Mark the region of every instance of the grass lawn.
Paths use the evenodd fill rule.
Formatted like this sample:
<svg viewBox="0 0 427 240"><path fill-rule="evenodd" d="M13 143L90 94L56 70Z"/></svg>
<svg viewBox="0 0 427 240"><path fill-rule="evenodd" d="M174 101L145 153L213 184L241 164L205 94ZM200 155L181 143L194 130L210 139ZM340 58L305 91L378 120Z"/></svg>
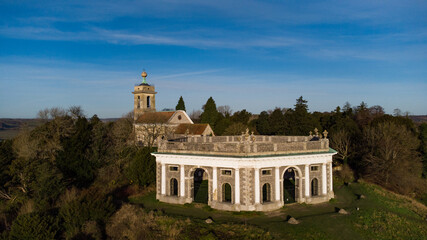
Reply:
<svg viewBox="0 0 427 240"><path fill-rule="evenodd" d="M391 193L375 185L362 182L360 183L353 183L347 186L339 184L335 186L336 198L327 203L313 205L303 204L296 204L286 205L282 209L270 212L231 212L215 210L204 204L191 204L179 205L163 203L156 200L154 192L141 196L129 197L131 203L140 205L148 210L159 210L168 216L180 219L189 219L201 222L210 216L215 224L234 223L251 225L268 231L276 239L400 239L427 239L427 207L408 198ZM299 225L292 225L285 222L289 215L300 221ZM336 208L343 208L348 211L350 215L341 215L336 212ZM366 198L359 198L362 193Z"/></svg>

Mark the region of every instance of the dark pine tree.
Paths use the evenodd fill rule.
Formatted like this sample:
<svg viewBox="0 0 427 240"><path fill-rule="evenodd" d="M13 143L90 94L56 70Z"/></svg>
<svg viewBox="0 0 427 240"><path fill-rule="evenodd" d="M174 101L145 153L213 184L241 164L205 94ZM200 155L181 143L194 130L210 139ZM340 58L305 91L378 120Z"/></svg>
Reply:
<svg viewBox="0 0 427 240"><path fill-rule="evenodd" d="M177 110L181 110L186 111L185 105L182 95L179 99L179 100L175 108Z"/></svg>
<svg viewBox="0 0 427 240"><path fill-rule="evenodd" d="M306 135L315 128L318 128L319 131L321 131L320 123L315 120L312 115L308 111L308 107L307 102L301 95L296 101L294 110L288 110L285 115L286 120L288 123L288 128L286 133L289 135L302 135L300 136Z"/></svg>
<svg viewBox="0 0 427 240"><path fill-rule="evenodd" d="M207 101L203 108L204 111L203 112L200 117L201 121L201 123L208 123L214 130L219 115L216 106L215 102L211 96Z"/></svg>
<svg viewBox="0 0 427 240"><path fill-rule="evenodd" d="M255 124L257 132L262 135L271 135L272 133L269 123L269 115L266 111L262 111L264 112L261 112L258 118L257 120L256 118Z"/></svg>
<svg viewBox="0 0 427 240"><path fill-rule="evenodd" d="M62 140L63 151L58 152L57 161L58 167L64 175L67 180L79 187L84 187L90 185L95 176L96 166L90 159L89 152L92 141L92 126L86 118L79 117L75 124L75 133L70 137Z"/></svg>

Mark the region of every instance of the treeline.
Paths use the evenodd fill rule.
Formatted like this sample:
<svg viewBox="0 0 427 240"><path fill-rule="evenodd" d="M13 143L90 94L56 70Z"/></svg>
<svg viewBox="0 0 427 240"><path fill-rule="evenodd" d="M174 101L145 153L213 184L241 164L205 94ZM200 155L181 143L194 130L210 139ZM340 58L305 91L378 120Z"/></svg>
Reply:
<svg viewBox="0 0 427 240"><path fill-rule="evenodd" d="M120 188L131 185L148 186L155 182L155 159L150 154L154 149L136 148L133 143L133 119L130 115L115 122L104 123L95 115L88 119L82 114L82 110L78 107L73 107L66 111L58 108L46 109L39 112L39 117L43 124L31 131L23 129L14 140L7 140L0 143L0 230L2 234L0 239L104 239L107 235L106 228L110 224L115 224L108 220L118 209L128 193Z"/></svg>
<svg viewBox="0 0 427 240"><path fill-rule="evenodd" d="M258 115L254 115L244 109L233 113L228 105L216 107L215 102L211 96L203 107L203 111L195 121L203 123L209 123L213 128L216 135L231 135L242 134L247 128L256 134L269 135L303 135L307 136L316 129L321 133L327 130L331 147L339 152L334 159L334 165L342 169L339 173L343 178L349 181L362 177L396 192L412 196L427 202L427 186L426 182L427 172L427 123L417 126L406 116L401 116L401 112L397 109L394 116L385 114L384 109L378 105L370 107L364 102L354 108L347 102L342 108L338 106L333 112L309 112L307 101L301 97L297 99L293 108L279 108L262 112ZM191 117L196 118L198 114L193 113ZM181 104L185 106L180 98Z"/></svg>

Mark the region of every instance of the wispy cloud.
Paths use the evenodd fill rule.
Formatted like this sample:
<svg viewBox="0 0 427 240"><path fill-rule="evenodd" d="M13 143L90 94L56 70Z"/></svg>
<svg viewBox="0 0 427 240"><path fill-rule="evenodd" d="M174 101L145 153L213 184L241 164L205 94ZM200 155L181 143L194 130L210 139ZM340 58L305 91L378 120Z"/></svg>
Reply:
<svg viewBox="0 0 427 240"><path fill-rule="evenodd" d="M125 31L110 30L99 28L93 28L87 31L73 32L62 31L52 27L10 27L4 26L0 28L0 35L11 38L56 41L99 41L108 42L113 44L134 45L145 45L149 44L156 45L167 45L184 46L198 48L214 48L237 49L254 47L275 48L306 44L310 41L306 39L299 39L294 37L276 36L261 36L253 35L250 40L245 38L246 33L226 32L221 33L222 36L227 35L223 38L214 36L214 35L194 37L194 31L169 32L169 33L164 32L160 34L152 33L133 33Z"/></svg>

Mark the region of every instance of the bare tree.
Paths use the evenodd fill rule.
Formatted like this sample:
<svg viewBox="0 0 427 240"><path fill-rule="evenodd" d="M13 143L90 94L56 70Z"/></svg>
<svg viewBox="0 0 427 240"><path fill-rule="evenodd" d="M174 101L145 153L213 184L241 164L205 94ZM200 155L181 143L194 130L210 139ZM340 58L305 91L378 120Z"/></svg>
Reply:
<svg viewBox="0 0 427 240"><path fill-rule="evenodd" d="M382 123L377 126L369 126L364 132L364 139L368 151L363 158L363 162L366 170L366 176L375 182L393 190L403 193L408 193L411 189L414 182L419 180L421 175L421 162L417 152L419 141L416 136L404 126L391 123Z"/></svg>
<svg viewBox="0 0 427 240"><path fill-rule="evenodd" d="M167 122L169 119L168 117L160 114L146 114L143 119L143 122L137 123L135 126L136 141L141 144L148 147L152 147L156 145L158 137L169 138L173 135L174 127L170 126Z"/></svg>
<svg viewBox="0 0 427 240"><path fill-rule="evenodd" d="M349 149L351 145L351 140L349 135L347 131L341 129L339 130L331 133L330 138L331 147L338 151L337 155L340 160L341 158L342 163L346 166L349 155Z"/></svg>
<svg viewBox="0 0 427 240"><path fill-rule="evenodd" d="M393 114L393 116L402 116L402 112L399 108L395 108L397 109L394 109Z"/></svg>
<svg viewBox="0 0 427 240"><path fill-rule="evenodd" d="M118 120L114 122L112 129L112 133L116 152L119 152L125 149L124 146L129 145L134 142L135 134L134 136L133 122L134 122L132 113L128 113Z"/></svg>
<svg viewBox="0 0 427 240"><path fill-rule="evenodd" d="M226 116L230 116L232 115L232 111L230 106L228 105L222 105L224 106L219 106L217 107L217 111L223 115L223 116L228 117Z"/></svg>
<svg viewBox="0 0 427 240"><path fill-rule="evenodd" d="M85 115L84 116L84 111L81 106L71 106L70 108L69 106L68 112L73 119L76 119L80 117L84 117Z"/></svg>
<svg viewBox="0 0 427 240"><path fill-rule="evenodd" d="M37 118L43 121L44 122L54 119L58 117L63 117L67 115L66 111L63 109L59 107L53 107L51 108L46 108L42 110L40 110L37 114ZM80 108L79 106L78 108Z"/></svg>
<svg viewBox="0 0 427 240"><path fill-rule="evenodd" d="M377 117L384 115L385 111L384 113L384 108L378 105L375 105L369 108L369 109L371 116L372 114L374 118Z"/></svg>
<svg viewBox="0 0 427 240"><path fill-rule="evenodd" d="M59 107L54 107L49 110L50 112L50 118L53 119L59 117L63 117L67 115L65 110Z"/></svg>
<svg viewBox="0 0 427 240"><path fill-rule="evenodd" d="M200 116L202 112L201 110L193 110L190 114L189 116L193 121L196 120L200 119Z"/></svg>

